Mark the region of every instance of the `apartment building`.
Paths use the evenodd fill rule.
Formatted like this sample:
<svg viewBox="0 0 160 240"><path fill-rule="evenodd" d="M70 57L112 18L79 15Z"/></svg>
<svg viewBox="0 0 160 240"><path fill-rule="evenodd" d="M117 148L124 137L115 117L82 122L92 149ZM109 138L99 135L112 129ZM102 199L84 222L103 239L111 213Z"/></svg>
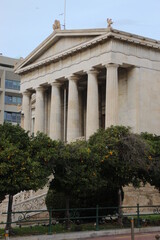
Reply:
<svg viewBox="0 0 160 240"><path fill-rule="evenodd" d="M21 120L21 115L20 111L22 102L22 96L20 92L20 76L14 73L14 67L19 60L7 57L0 55L0 123L1 125L4 121L9 122L13 124L20 124Z"/></svg>

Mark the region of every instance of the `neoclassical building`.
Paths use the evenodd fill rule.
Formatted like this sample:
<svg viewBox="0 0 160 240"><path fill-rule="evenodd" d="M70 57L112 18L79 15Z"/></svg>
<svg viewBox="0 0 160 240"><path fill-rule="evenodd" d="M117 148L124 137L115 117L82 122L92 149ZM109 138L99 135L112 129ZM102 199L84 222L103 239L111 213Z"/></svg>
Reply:
<svg viewBox="0 0 160 240"><path fill-rule="evenodd" d="M21 91L23 95L23 107L22 111L24 124L24 129L35 133L39 131L46 133L53 139L60 139L66 141L71 141L81 137L88 139L99 127L106 128L112 125L121 125L130 126L134 132L140 132L147 131L153 133L160 134L160 42L155 40L132 34L116 30L109 27L105 29L69 30L63 30L57 29L45 40L17 67L15 72L21 76Z"/></svg>
<svg viewBox="0 0 160 240"><path fill-rule="evenodd" d="M23 125L24 129L36 134L37 130L47 134L53 139L60 139L66 141L74 141L75 139L82 138L88 139L98 128L106 128L112 125L123 125L131 127L133 131L138 133L146 131L151 133L160 134L160 41L116 30L109 26L104 29L64 30L57 29L45 40L27 57L16 67L15 72L21 76L21 90L23 97L23 105L22 109ZM124 204L136 205L136 203L145 204L159 204L160 200L158 192L154 193L153 188L148 188L148 196L144 190L138 190L137 194L133 194L130 190L125 195ZM20 206L16 199L15 207ZM42 192L38 197L44 196L44 192ZM27 197L26 204L30 197Z"/></svg>

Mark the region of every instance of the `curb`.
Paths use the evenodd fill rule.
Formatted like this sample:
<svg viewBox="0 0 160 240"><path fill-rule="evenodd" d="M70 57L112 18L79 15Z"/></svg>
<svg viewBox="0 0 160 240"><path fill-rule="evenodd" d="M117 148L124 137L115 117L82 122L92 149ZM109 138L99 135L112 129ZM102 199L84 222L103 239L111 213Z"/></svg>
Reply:
<svg viewBox="0 0 160 240"><path fill-rule="evenodd" d="M132 231L129 229L115 229L113 230L109 230L91 231L80 232L66 233L62 233L50 235L40 235L36 236L18 237L10 237L10 240L54 240L77 240L81 239L99 237L113 235L128 234ZM156 232L160 232L160 227L148 227L144 228L135 228L134 231L135 233L139 233Z"/></svg>

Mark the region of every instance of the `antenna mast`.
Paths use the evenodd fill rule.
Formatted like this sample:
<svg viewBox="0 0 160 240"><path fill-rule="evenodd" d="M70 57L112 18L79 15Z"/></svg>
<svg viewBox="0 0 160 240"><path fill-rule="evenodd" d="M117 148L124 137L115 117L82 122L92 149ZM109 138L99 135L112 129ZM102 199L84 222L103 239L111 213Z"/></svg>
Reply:
<svg viewBox="0 0 160 240"><path fill-rule="evenodd" d="M66 28L66 0L64 0L64 31Z"/></svg>

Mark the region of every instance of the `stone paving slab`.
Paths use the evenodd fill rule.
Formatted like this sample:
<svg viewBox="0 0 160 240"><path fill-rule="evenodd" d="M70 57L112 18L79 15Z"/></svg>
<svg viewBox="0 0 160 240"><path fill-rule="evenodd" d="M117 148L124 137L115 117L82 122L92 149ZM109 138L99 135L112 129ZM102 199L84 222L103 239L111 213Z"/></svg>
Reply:
<svg viewBox="0 0 160 240"><path fill-rule="evenodd" d="M93 238L107 236L124 234L128 234L132 231L129 229L116 229L114 230L107 230L93 231L77 232L69 233L65 233L49 235L39 235L35 236L19 237L11 237L8 239L13 240L76 240L88 238ZM134 229L135 233L143 233L160 232L160 225L159 227L155 227L137 228Z"/></svg>

